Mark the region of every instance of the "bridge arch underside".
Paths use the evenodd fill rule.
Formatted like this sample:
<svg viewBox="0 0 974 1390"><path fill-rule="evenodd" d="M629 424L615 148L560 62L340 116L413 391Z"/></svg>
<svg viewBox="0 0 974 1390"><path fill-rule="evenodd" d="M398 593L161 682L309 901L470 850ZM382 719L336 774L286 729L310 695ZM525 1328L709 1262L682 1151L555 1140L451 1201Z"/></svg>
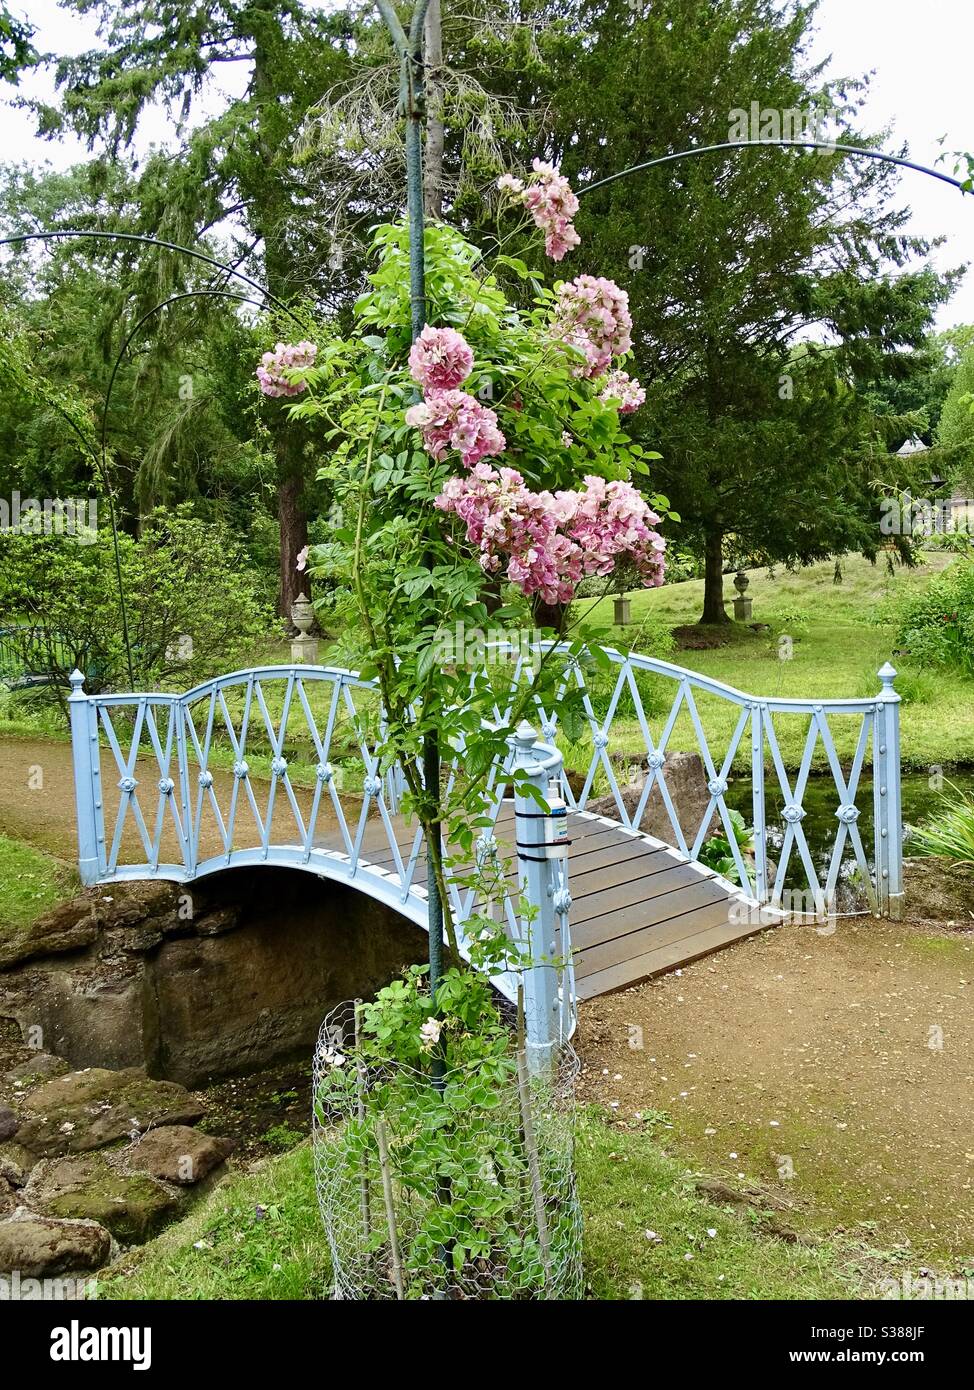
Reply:
<svg viewBox="0 0 974 1390"><path fill-rule="evenodd" d="M314 871L265 862L215 866L189 883L178 868L149 875L144 867L121 871L112 882L131 882L132 896L106 888L107 912L121 908L120 922L76 958L54 958L22 1021L39 1023L59 1053L76 1066L145 1066L150 1075L197 1087L219 1077L254 1073L308 1059L324 1017L337 1004L354 997L370 998L407 966L427 959L425 936L405 913L351 885Z"/></svg>

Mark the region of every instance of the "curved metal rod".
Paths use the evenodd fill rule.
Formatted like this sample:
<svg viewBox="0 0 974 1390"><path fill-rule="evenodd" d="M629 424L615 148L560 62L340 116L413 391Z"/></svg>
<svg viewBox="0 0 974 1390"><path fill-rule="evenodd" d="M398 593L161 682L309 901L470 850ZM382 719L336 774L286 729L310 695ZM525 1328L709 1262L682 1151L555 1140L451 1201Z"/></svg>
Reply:
<svg viewBox="0 0 974 1390"><path fill-rule="evenodd" d="M74 229L19 234L0 239L0 246L20 244L35 240L51 240L59 237L129 241L176 251L220 270L241 281L300 325L302 321L286 304L262 285L226 263L197 250L151 236L133 233Z"/></svg>
<svg viewBox="0 0 974 1390"><path fill-rule="evenodd" d="M763 147L821 149L868 158L909 169L926 175L955 187L963 193L970 193L974 190L965 187L960 180L906 158L843 143L824 141L758 139L733 141L693 148L672 153L635 165L589 184L576 191L579 197L634 173L681 160L713 153L744 148Z"/></svg>

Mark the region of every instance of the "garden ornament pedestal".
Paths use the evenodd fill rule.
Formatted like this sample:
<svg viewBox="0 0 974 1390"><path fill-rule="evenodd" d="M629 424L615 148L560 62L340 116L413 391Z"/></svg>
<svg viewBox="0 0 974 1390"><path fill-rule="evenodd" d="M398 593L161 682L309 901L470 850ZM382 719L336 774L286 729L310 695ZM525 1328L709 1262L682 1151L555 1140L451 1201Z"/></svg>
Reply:
<svg viewBox="0 0 974 1390"><path fill-rule="evenodd" d="M749 579L746 573L742 570L735 575L734 586L737 591L737 595L734 600L734 616L736 621L743 622L750 622L752 617L752 600L746 596L746 591L749 585Z"/></svg>
<svg viewBox="0 0 974 1390"><path fill-rule="evenodd" d="M631 621L631 600L626 596L615 597L614 604L614 624L618 626L623 626L628 625Z"/></svg>
<svg viewBox="0 0 974 1390"><path fill-rule="evenodd" d="M291 641L291 660L297 664L317 664L319 643L317 638L310 636L310 630L314 620L313 606L307 596L302 592L293 603L291 610L291 618L299 634Z"/></svg>

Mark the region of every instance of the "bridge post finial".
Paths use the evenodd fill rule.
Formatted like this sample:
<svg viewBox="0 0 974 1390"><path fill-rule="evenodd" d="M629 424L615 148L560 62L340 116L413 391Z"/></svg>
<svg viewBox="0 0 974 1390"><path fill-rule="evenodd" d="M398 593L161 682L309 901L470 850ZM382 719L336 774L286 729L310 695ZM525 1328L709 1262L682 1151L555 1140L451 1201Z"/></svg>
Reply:
<svg viewBox="0 0 974 1390"><path fill-rule="evenodd" d="M528 1066L534 1073L549 1070L555 1061L562 1036L563 1015L559 984L568 991L573 972L562 967L568 940L567 841L560 832L567 826L567 811L552 789L561 784L562 760L556 749L538 744L535 729L524 720L511 737L513 773L520 773L515 782L515 821L519 879L533 914L518 923L518 943L531 959L522 967Z"/></svg>

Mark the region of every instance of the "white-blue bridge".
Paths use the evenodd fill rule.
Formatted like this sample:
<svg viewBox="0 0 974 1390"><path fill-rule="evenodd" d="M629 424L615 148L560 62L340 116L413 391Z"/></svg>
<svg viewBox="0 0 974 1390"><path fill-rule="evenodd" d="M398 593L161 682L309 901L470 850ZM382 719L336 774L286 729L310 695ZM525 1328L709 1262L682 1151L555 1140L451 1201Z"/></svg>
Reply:
<svg viewBox="0 0 974 1390"><path fill-rule="evenodd" d="M569 752L579 771L566 771L557 697L549 709L535 699L536 725L511 732L509 756L490 773L494 841L512 860L511 881L537 910L530 931L508 901L509 930L529 942L537 963L525 981L534 1042L544 1045L571 1034L578 1000L615 990L713 951L794 912L832 912L840 884L854 878L877 914L896 915L903 890L898 700L889 665L879 672L880 690L868 699L810 701L755 697L665 661L611 651L612 676L586 672L560 647L564 681L582 686L587 733ZM241 866L272 865L304 870L354 887L424 928L428 917L422 832L400 813L401 775L379 765L382 715L374 685L348 670L312 665L254 667L208 681L185 693L85 694L82 674L74 672L70 702L81 877L88 884L157 877L184 883ZM555 778L569 807L570 852L561 860L532 855L514 831L515 815L538 807L512 798L510 773L519 766L544 795ZM675 749L699 753L701 781L692 824L668 784L667 760ZM834 835L824 849L806 837L804 803L812 779L834 797ZM465 923L475 908L475 890L451 881L449 902L463 952ZM754 829L753 850L737 843L728 797L731 786ZM724 876L699 860L715 831L726 841ZM531 680L532 666L521 657L510 669L510 689ZM515 981L501 976L494 983L510 999ZM656 836L640 829L654 804ZM645 779L627 785L626 768ZM555 971L552 958L571 963Z"/></svg>

